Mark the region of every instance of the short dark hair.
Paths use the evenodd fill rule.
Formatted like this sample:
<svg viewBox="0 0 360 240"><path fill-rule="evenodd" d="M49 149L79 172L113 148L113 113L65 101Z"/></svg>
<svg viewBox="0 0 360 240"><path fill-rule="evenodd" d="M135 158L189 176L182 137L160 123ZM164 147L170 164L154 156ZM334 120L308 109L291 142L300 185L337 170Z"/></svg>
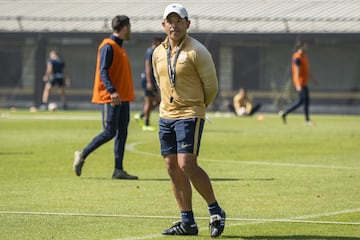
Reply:
<svg viewBox="0 0 360 240"><path fill-rule="evenodd" d="M114 17L112 21L112 27L113 31L119 32L123 27L128 26L130 25L130 21L129 17L128 17L125 15L118 15Z"/></svg>
<svg viewBox="0 0 360 240"><path fill-rule="evenodd" d="M302 47L306 44L306 41L302 40L298 40L300 41L297 41L296 46L296 50L297 50Z"/></svg>
<svg viewBox="0 0 360 240"><path fill-rule="evenodd" d="M158 36L157 36L155 37L154 37L152 42L155 43L160 42L160 44L163 40L163 38Z"/></svg>

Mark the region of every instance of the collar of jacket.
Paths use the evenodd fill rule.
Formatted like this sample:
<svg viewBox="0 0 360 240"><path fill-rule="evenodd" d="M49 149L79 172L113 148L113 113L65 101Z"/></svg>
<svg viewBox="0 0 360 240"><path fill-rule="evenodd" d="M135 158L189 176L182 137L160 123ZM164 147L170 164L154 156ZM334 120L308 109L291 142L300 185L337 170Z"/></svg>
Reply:
<svg viewBox="0 0 360 240"><path fill-rule="evenodd" d="M189 37L187 33L184 37L184 38L180 43L178 46L180 50L181 50L184 45L186 45L189 40L190 37ZM169 37L167 36L165 40L164 40L162 44L165 49L166 49L170 46L169 41Z"/></svg>

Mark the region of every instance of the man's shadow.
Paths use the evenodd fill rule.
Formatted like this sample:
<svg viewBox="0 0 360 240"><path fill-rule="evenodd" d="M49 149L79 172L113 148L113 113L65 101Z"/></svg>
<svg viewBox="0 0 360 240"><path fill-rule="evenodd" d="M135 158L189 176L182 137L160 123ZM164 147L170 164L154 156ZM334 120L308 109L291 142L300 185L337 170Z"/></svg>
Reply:
<svg viewBox="0 0 360 240"><path fill-rule="evenodd" d="M221 234L221 238L230 239L234 239L253 240L360 240L360 237L350 237L330 236L308 235L296 235L276 236L231 236L223 234L222 236Z"/></svg>

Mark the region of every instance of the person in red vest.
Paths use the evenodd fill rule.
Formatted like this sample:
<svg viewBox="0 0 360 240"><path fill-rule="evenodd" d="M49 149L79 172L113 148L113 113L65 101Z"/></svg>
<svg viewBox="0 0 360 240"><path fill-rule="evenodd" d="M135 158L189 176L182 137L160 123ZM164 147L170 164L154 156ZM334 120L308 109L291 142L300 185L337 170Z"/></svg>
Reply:
<svg viewBox="0 0 360 240"><path fill-rule="evenodd" d="M92 103L100 105L102 113L102 119L103 131L99 134L81 151L75 151L74 156L73 168L77 176L81 176L82 168L88 155L105 143L114 139L114 148L115 168L112 177L114 179L138 179L138 177L128 174L123 168L123 160L130 116L130 102L134 102L134 91L132 74L131 70L130 61L122 42L130 40L131 30L131 26L129 18L124 15L118 15L113 18L112 23L113 34L108 38L104 39L98 48Z"/></svg>
<svg viewBox="0 0 360 240"><path fill-rule="evenodd" d="M286 124L286 118L288 114L295 110L302 105L304 105L304 109L305 119L307 125L314 125L314 122L310 120L309 113L309 107L310 101L308 84L310 79L314 81L315 85L317 83L316 79L312 75L310 71L309 63L307 55L308 45L305 41L302 41L297 44L297 49L292 58L292 75L293 83L295 88L298 93L298 99L293 103L287 107L285 111L280 111L279 114L282 119L284 124Z"/></svg>

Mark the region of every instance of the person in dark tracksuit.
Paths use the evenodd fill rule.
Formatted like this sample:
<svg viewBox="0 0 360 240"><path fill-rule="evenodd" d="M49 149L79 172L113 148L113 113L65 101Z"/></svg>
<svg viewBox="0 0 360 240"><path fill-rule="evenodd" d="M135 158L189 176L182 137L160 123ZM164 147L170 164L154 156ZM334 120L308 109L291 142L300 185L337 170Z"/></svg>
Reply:
<svg viewBox="0 0 360 240"><path fill-rule="evenodd" d="M302 41L297 44L297 49L292 58L292 75L293 83L295 88L298 93L298 99L293 103L287 107L285 111L280 111L279 114L282 119L284 124L286 124L286 118L288 114L295 110L302 105L304 105L305 123L308 125L314 125L314 122L310 120L309 113L309 108L310 100L308 84L309 80L313 80L316 85L317 83L316 79L311 75L310 70L309 63L307 55L308 46L306 42Z"/></svg>
<svg viewBox="0 0 360 240"><path fill-rule="evenodd" d="M123 46L123 41L130 40L131 28L130 21L128 17L124 15L118 15L113 18L112 23L113 33L109 38L105 38L99 46L98 51L94 84L92 102L101 106L102 116L103 131L99 134L81 151L75 151L74 158L73 168L77 176L81 175L83 165L89 154L108 141L114 139L114 154L115 166L112 179L138 179L138 177L128 174L123 168L123 162L125 147L128 131L128 127L130 116L130 102L134 102L134 90L130 62L129 58Z"/></svg>

